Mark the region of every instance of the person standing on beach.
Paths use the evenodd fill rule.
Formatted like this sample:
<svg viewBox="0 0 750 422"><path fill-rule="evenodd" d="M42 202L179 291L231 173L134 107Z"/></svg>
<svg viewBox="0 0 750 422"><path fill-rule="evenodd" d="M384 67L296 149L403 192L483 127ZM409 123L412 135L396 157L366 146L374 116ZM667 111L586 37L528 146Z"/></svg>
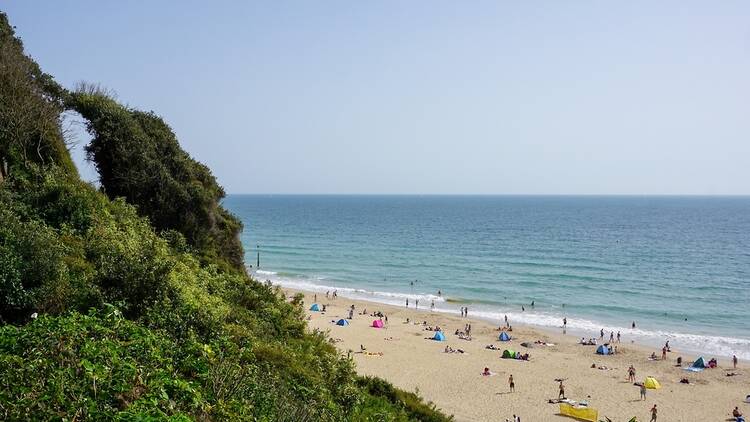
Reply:
<svg viewBox="0 0 750 422"><path fill-rule="evenodd" d="M621 337L620 331L618 331L617 334L617 343L620 343Z"/></svg>
<svg viewBox="0 0 750 422"><path fill-rule="evenodd" d="M314 294L314 302L317 302L317 294Z"/></svg>
<svg viewBox="0 0 750 422"><path fill-rule="evenodd" d="M415 299L415 309L418 309L418 304L419 300L417 299Z"/></svg>
<svg viewBox="0 0 750 422"><path fill-rule="evenodd" d="M600 340L603 340L604 336L604 332L603 327L600 331Z"/></svg>
<svg viewBox="0 0 750 422"><path fill-rule="evenodd" d="M657 406L655 403L654 405L651 409L651 417L650 422L656 422L657 420Z"/></svg>
<svg viewBox="0 0 750 422"><path fill-rule="evenodd" d="M662 360L666 360L667 356L666 357L667 350L666 346L662 348Z"/></svg>
<svg viewBox="0 0 750 422"><path fill-rule="evenodd" d="M565 329L567 325L567 319L565 316L563 319L563 328ZM507 321L507 316L506 318L506 323Z"/></svg>
<svg viewBox="0 0 750 422"><path fill-rule="evenodd" d="M407 297L406 302L406 306L408 309L409 304L409 300Z"/></svg>
<svg viewBox="0 0 750 422"><path fill-rule="evenodd" d="M515 392L515 385L513 375L511 374L508 381L509 383L510 392Z"/></svg>
<svg viewBox="0 0 750 422"><path fill-rule="evenodd" d="M737 367L738 359L736 355L733 355L732 362L733 360L733 368L736 369L737 369Z"/></svg>
<svg viewBox="0 0 750 422"><path fill-rule="evenodd" d="M563 382L563 380L560 380L559 383L559 392L558 399L562 398L563 400L565 397L565 390Z"/></svg>
<svg viewBox="0 0 750 422"><path fill-rule="evenodd" d="M465 307L465 315L463 316L468 317L468 307Z"/></svg>
<svg viewBox="0 0 750 422"><path fill-rule="evenodd" d="M434 299L433 301L432 299L431 306L431 311L434 311L435 307Z"/></svg>
<svg viewBox="0 0 750 422"><path fill-rule="evenodd" d="M646 390L645 383L641 383L639 386L640 390L640 397L644 402L646 399Z"/></svg>

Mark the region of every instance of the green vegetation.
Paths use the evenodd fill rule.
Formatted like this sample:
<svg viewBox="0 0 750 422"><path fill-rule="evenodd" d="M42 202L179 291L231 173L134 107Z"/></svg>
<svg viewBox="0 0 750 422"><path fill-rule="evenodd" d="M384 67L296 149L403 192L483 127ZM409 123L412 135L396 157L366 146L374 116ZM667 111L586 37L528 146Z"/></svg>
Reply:
<svg viewBox="0 0 750 422"><path fill-rule="evenodd" d="M69 93L26 56L5 15L0 13L0 420L125 420L396 421L444 421L450 419L412 393L402 392L383 380L357 377L351 359L338 353L323 333L307 333L300 296L288 301L278 289L251 279L245 271L238 236L242 225L219 204L224 194L208 169L183 152L170 128L153 113L145 113L122 106L101 91L85 87ZM101 176L101 191L80 180L66 148L59 115L70 109L82 114L94 139L87 149Z"/></svg>

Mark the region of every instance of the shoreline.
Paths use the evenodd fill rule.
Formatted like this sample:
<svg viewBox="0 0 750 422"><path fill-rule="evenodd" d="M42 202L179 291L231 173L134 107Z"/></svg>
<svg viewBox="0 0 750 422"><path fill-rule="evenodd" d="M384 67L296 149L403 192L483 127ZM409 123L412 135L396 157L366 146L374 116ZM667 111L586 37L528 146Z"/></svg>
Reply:
<svg viewBox="0 0 750 422"><path fill-rule="evenodd" d="M559 334L563 331L562 322L563 316L568 319L567 335L579 338L583 337L587 339L592 336L598 339L600 329L604 329L606 342L611 331L615 333L620 331L622 335L635 337L634 344L660 352L661 348L668 339L672 346L680 348L684 353L697 356L704 356L707 360L712 357L730 359L736 354L740 361L750 362L750 357L724 344L721 351L703 349L698 346L681 344L682 337L690 335L686 333L643 329L637 327L635 335L629 327L615 327L604 322L595 329L592 320L568 315L554 316L541 313L534 313L535 308L530 308L526 314L514 310L506 313L512 319L521 315L531 315L541 319L548 324L539 324L531 322L517 322L513 323L553 334ZM387 293L402 300L409 297L411 307L416 296L422 300L439 299L435 311L429 311L429 305L415 311L443 313L447 315L459 316L459 310L440 307L446 305L458 307L466 305L470 306L471 318L497 324L503 323L502 312L484 310L473 308L478 305L468 301L457 301L431 294ZM357 288L343 287L330 287L331 291L337 289L341 292L339 296L348 300L358 301L404 309L403 303L396 304L394 300L367 298L368 293L374 297L383 292L372 292ZM284 289L303 291L324 297L324 292L330 286L316 286L312 284L308 286L289 285L277 280L267 280ZM706 341L720 342L745 341L743 338L705 335L699 335ZM560 326L551 325L550 320L559 317ZM269 276L270 272L259 272L257 276ZM576 326L583 320L586 326Z"/></svg>
<svg viewBox="0 0 750 422"><path fill-rule="evenodd" d="M309 329L327 332L339 350L352 356L360 374L379 376L408 391L417 391L446 412L454 414L459 421L502 420L516 414L527 420L571 420L558 415L557 405L547 403L548 399L558 397L555 379L565 378L569 399L589 401L590 406L599 410L599 419L627 420L632 417L648 420L650 406L657 403L663 420L725 420L736 405L745 413L750 413L750 404L741 403L750 391L748 375L744 374L745 361L740 361L736 376L726 377L732 371L730 359L719 359L719 368L696 373L688 372L674 366L676 357L683 356L683 366L688 366L697 355L672 348L667 361L646 359L656 348L631 342L625 333L615 356L594 355L595 346L581 346L571 330L566 334L551 329L511 322L513 339L506 344L497 340L497 325L476 315L464 318L452 313L409 308L341 296L327 301L322 293L278 286L288 295L302 292L308 309L317 293L319 305L326 304L327 313L307 311ZM624 378L631 363L636 368L638 381L647 375L657 377L663 388L649 391L648 401L640 401L638 389ZM370 312L380 310L390 319L385 329L370 328L372 317L357 314L365 308ZM433 334L413 321L426 321L428 325L440 325L446 333L447 341L439 342L423 339ZM531 361L499 359L504 348L531 353ZM472 325L473 341L460 340L453 333L468 323ZM348 307L355 304L355 314L348 327L337 327L331 320L348 317ZM551 347L539 346L529 349L520 346L521 342L534 342L538 340L556 344ZM517 382L517 393L508 393L507 377L512 373ZM446 346L463 349L466 353L443 353ZM488 366L497 376L483 377L479 373ZM358 353L361 344L370 352L384 354L372 355ZM487 344L494 344L499 350L484 349ZM691 384L679 384L680 378L687 378Z"/></svg>

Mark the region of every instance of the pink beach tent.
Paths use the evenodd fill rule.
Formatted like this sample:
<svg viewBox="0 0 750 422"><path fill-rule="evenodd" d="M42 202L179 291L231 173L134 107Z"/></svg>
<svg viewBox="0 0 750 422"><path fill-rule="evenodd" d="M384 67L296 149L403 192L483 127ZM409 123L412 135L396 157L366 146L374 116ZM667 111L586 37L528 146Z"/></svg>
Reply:
<svg viewBox="0 0 750 422"><path fill-rule="evenodd" d="M377 328L383 328L383 321L379 320L374 320L372 323L372 327Z"/></svg>

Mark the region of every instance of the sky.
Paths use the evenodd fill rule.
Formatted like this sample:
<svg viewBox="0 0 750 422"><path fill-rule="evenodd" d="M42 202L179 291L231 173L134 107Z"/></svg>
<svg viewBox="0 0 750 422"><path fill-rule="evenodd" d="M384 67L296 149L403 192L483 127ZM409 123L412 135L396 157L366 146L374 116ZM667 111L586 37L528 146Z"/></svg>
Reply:
<svg viewBox="0 0 750 422"><path fill-rule="evenodd" d="M95 82L116 92L119 100L135 108L155 111L171 125L182 145L194 158L208 165L228 193L510 194L750 194L750 1L639 1L617 2L581 1L504 2L500 1L269 1L130 1L124 2L7 0L0 5L24 42L28 54L65 86L72 87L79 81ZM97 178L82 153L86 138L83 127L75 154L85 178Z"/></svg>

